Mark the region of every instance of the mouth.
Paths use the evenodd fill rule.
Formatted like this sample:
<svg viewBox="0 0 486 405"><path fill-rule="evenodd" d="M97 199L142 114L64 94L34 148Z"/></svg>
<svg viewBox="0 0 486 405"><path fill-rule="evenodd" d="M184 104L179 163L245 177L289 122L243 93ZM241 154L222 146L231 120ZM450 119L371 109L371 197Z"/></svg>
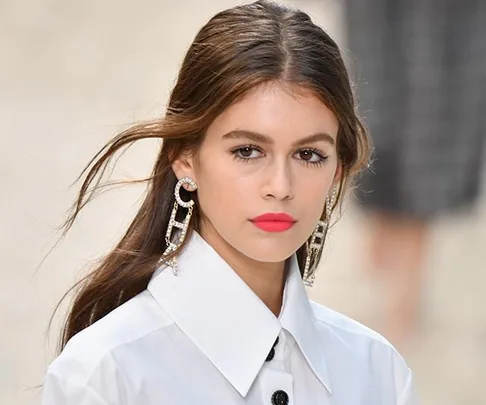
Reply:
<svg viewBox="0 0 486 405"><path fill-rule="evenodd" d="M268 213L256 217L250 220L256 227L267 232L281 232L285 231L289 229L295 224L296 220L291 216L285 213Z"/></svg>

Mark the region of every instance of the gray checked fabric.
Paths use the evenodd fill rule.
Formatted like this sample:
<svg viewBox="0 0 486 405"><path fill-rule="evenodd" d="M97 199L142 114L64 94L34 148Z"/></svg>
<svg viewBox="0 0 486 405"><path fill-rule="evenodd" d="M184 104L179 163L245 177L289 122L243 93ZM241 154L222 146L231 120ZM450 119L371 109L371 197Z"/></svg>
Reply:
<svg viewBox="0 0 486 405"><path fill-rule="evenodd" d="M346 0L345 14L348 43L347 55L350 69L356 82L361 114L370 130L375 148L372 170L363 174L357 196L365 207L376 210L425 218L429 218L441 212L468 205L474 202L479 193L481 168L484 158L484 149L486 113L485 93L486 71L486 0Z"/></svg>

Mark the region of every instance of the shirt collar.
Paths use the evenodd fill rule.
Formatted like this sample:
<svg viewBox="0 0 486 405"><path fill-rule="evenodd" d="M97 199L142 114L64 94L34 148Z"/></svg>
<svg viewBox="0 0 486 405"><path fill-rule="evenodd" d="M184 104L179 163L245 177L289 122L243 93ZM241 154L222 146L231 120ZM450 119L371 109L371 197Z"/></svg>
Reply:
<svg viewBox="0 0 486 405"><path fill-rule="evenodd" d="M178 258L178 275L174 276L172 271L163 271L165 267L161 267L153 276L148 288L151 293L178 326L200 349L242 396L247 395L282 327L292 334L313 371L327 390L331 393L331 383L325 359L324 343L318 334L315 318L303 284L295 255L288 260L288 271L281 314L278 319L248 286L199 234L194 232Z"/></svg>

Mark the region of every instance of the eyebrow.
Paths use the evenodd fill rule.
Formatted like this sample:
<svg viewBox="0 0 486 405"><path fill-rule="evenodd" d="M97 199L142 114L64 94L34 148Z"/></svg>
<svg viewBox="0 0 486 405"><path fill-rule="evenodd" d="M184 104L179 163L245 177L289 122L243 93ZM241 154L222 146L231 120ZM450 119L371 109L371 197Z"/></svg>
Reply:
<svg viewBox="0 0 486 405"><path fill-rule="evenodd" d="M274 145L274 140L270 137L265 135L257 132L246 130L233 130L223 135L222 139L246 139L255 142L267 145ZM308 136L298 140L293 143L293 146L301 146L306 144L320 141L324 141L332 145L336 144L335 143L334 138L329 134L325 132L320 132Z"/></svg>

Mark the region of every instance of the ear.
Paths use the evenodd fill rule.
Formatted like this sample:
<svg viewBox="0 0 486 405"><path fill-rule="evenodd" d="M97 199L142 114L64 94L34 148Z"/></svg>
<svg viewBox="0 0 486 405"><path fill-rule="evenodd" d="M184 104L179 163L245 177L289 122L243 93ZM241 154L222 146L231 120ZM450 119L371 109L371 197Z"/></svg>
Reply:
<svg viewBox="0 0 486 405"><path fill-rule="evenodd" d="M197 184L197 180L195 176L194 165L194 161L193 157L183 153L180 157L175 160L172 164L172 168L176 176L179 180L185 177L189 177L193 179ZM186 183L183 187L187 189L188 185Z"/></svg>

